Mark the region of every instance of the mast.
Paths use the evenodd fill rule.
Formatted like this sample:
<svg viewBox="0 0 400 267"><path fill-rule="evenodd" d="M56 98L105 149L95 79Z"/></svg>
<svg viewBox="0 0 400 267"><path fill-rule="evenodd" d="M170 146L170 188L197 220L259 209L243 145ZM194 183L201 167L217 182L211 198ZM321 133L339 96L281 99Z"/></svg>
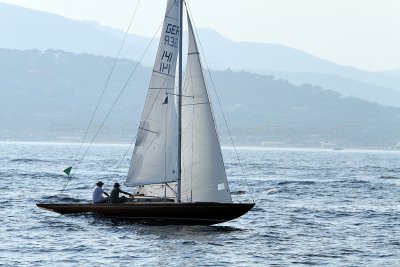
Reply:
<svg viewBox="0 0 400 267"><path fill-rule="evenodd" d="M178 94L178 168L177 191L177 202L181 202L181 184L182 166L181 162L182 144L182 47L183 25L183 0L179 0L180 2L180 14L179 16L180 20L179 25L180 23L179 44L179 63L178 61L179 67L178 66L179 70L178 69L179 74L178 89L179 89Z"/></svg>

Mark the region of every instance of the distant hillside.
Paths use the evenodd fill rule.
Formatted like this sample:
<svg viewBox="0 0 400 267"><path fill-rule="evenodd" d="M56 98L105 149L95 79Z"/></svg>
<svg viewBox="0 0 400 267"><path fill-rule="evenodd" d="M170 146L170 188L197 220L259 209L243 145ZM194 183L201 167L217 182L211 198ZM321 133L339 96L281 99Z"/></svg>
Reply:
<svg viewBox="0 0 400 267"><path fill-rule="evenodd" d="M41 50L52 49L57 49L77 53L87 53L106 56L115 57L120 46L124 35L122 31L111 29L92 22L79 21L52 14L11 5L0 3L0 36L0 47L4 48L24 50L27 49L37 49ZM145 37L141 37L136 35L130 35L122 52L122 57L138 60L151 39ZM154 53L150 52L143 62L151 63L154 57ZM158 43L154 42L151 49L155 51Z"/></svg>
<svg viewBox="0 0 400 267"><path fill-rule="evenodd" d="M326 89L338 92L344 96L354 96L368 101L375 102L388 106L400 107L400 91L390 88L375 85L344 77L321 73L296 73L273 71L266 71L265 74L273 75L277 78L284 79L295 85L308 84L312 84L321 86ZM384 75L390 76L385 73Z"/></svg>
<svg viewBox="0 0 400 267"><path fill-rule="evenodd" d="M389 76L400 78L400 69L395 70L385 71L379 72L384 75Z"/></svg>
<svg viewBox="0 0 400 267"><path fill-rule="evenodd" d="M355 98L343 97L338 93L310 85L294 86L283 80L276 80L272 76L251 74L247 72L219 71L211 73L232 132L238 144L276 144L286 146L310 146L395 147L400 140L400 109L385 107ZM35 50L23 51L0 49L0 78L0 140L41 140L78 141L84 134L113 62L112 58L82 54L76 54L53 50L41 51ZM140 66L129 83L96 141L128 142L134 139L147 89L150 69ZM119 60L94 122L95 126L99 126L136 64L129 60ZM225 127L219 127L223 143L228 143ZM216 105L214 109L218 124L221 125L221 115ZM96 130L94 126L90 132L92 136ZM209 94L214 95L212 87Z"/></svg>
<svg viewBox="0 0 400 267"><path fill-rule="evenodd" d="M277 142L284 141L291 144L312 146L317 143L330 145L370 147L377 146L396 146L400 136L400 109L385 107L353 97L343 97L338 93L315 86L304 84L300 86L294 86L282 80L275 80L273 76L254 75L249 73L218 72L213 74L215 83L218 89L231 122L237 135L242 129L246 136L239 135L248 139L253 136L254 140L273 141Z"/></svg>
<svg viewBox="0 0 400 267"><path fill-rule="evenodd" d="M0 49L0 58L6 59L0 62L0 119L2 124L0 128L5 136L27 139L30 135L34 139L51 139L55 136L83 136L101 93L114 60L109 58L84 54L75 54L52 50L41 52L37 50L21 51ZM124 131L126 127L134 129L131 133L126 133L128 138L133 138L137 129L133 127L140 117L139 111L145 96L144 88L148 85L149 70L139 67L135 76L141 78L135 80L128 84L129 89L121 98L115 110L104 129L106 135L112 132ZM99 113L94 122L94 126L99 126L130 74L136 63L128 60L119 60L99 108Z"/></svg>
<svg viewBox="0 0 400 267"><path fill-rule="evenodd" d="M381 72L370 72L350 67L342 66L314 56L296 49L277 44L268 44L241 42L234 42L209 29L203 29L198 31L210 68L216 70L223 70L227 69L248 71L260 74L271 74L295 84L305 83L323 86L325 88L339 92L345 96L353 95L362 99L379 103L384 105L400 107L400 76L394 72L387 73ZM94 22L78 21L59 16L10 5L0 3L0 47L11 49L37 49L41 50L56 49L77 53L86 53L114 57L120 45L124 35L123 31L103 26ZM138 61L151 39L134 35L129 35L121 55L122 57ZM141 63L145 66L151 66L153 62L158 40L154 40Z"/></svg>

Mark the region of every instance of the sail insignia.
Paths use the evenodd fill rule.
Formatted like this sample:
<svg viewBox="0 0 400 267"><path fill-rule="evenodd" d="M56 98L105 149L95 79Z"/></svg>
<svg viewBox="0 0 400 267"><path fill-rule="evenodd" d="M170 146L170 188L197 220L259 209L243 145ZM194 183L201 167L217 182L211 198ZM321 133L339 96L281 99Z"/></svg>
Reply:
<svg viewBox="0 0 400 267"><path fill-rule="evenodd" d="M163 105L169 104L168 103L168 97L167 95L165 99L162 104Z"/></svg>

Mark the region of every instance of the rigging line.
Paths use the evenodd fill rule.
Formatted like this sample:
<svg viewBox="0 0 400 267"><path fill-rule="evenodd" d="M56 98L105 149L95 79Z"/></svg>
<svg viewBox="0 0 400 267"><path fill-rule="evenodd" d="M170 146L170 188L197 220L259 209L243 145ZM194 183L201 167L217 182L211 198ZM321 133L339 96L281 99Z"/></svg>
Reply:
<svg viewBox="0 0 400 267"><path fill-rule="evenodd" d="M192 152L191 158L192 157L191 176L191 189L190 194L191 202L193 202L193 173L194 165L193 167L194 157L194 135L196 134L194 130L195 115L195 108L193 104L192 109L192 138L191 142ZM190 77L193 84L192 67L190 70ZM193 95L193 102L194 100L194 90L192 86L191 88L192 92L191 92Z"/></svg>
<svg viewBox="0 0 400 267"><path fill-rule="evenodd" d="M129 24L124 36L121 44L118 51L113 63L112 67L107 78L106 82L96 106L88 126L84 135L84 137L74 159L73 163L73 167L74 166L83 144L86 138L93 121L98 109L100 103L104 95L106 89L108 85L115 68L117 62L121 53L123 47L127 38L129 31L131 27L136 14L141 0L139 0L135 8Z"/></svg>
<svg viewBox="0 0 400 267"><path fill-rule="evenodd" d="M204 105L211 105L211 103L209 102L198 102L200 103L185 104L181 106L189 106Z"/></svg>
<svg viewBox="0 0 400 267"><path fill-rule="evenodd" d="M178 139L177 132L173 131L176 130L178 128L177 125L178 122L176 116L174 120L173 119L173 123L170 127L171 133L173 137L172 136L171 148L170 146L169 157L168 166L172 166L170 165L175 161L175 157L173 156L174 150L173 148L175 147L174 144L177 146ZM173 101L174 104L170 106L173 110L176 102L177 104L175 97L172 97ZM174 169L173 172L174 176L176 172L177 174L177 161ZM172 190L176 198L177 192L174 191L176 190ZM170 187L168 184L167 185Z"/></svg>
<svg viewBox="0 0 400 267"><path fill-rule="evenodd" d="M193 202L193 171L194 167L193 165L195 152L194 151L194 140L195 130L194 132L195 116L194 117L195 110L194 105L188 104L183 104L182 102L182 107L186 106L192 109L190 113L190 110L185 113L187 114L191 113L191 133L191 137L190 141L191 151L190 158L192 166L187 166L190 170L190 185L189 182L188 182L184 184L185 190L187 193L189 190L190 194L189 196L186 192L186 199L191 202ZM193 99L192 101L194 101L194 93L193 87L188 88L191 92L187 91L187 87L183 86L182 96L184 97L188 97ZM191 68L186 70L190 72L189 73L185 73L185 77L184 84L186 84L186 79L190 79L190 81L188 80L189 85L191 82L193 85L193 77L192 70ZM192 96L185 96L184 93L192 94ZM184 154L183 152L183 156L185 156Z"/></svg>
<svg viewBox="0 0 400 267"><path fill-rule="evenodd" d="M167 95L170 95L179 96L179 94L172 93L168 93L167 91ZM194 98L194 96L184 95L182 95L182 97L193 98Z"/></svg>
<svg viewBox="0 0 400 267"><path fill-rule="evenodd" d="M119 168L124 160L128 153L131 149L132 146L136 139L133 139L130 144L128 148L124 154L124 155L121 160L116 167L112 175L113 177L116 174Z"/></svg>
<svg viewBox="0 0 400 267"><path fill-rule="evenodd" d="M208 72L213 89L215 94L222 114L223 119L226 127L233 147L243 176L245 180L247 186L253 203L255 203L252 190L248 182L247 176L245 175L242 163L238 154L236 146L232 137L230 129L228 125L226 117L223 111L221 102L217 92L216 89L207 60L206 59L204 51L199 37L197 31L196 27L193 27L202 53L205 64L207 68L207 72ZM190 8L186 0L185 2L185 6L186 4L188 14L189 14L192 19L191 20L193 25L195 24L191 15L191 13Z"/></svg>
<svg viewBox="0 0 400 267"><path fill-rule="evenodd" d="M166 183L166 186L171 189L172 192L176 194L176 191L171 187L169 183Z"/></svg>
<svg viewBox="0 0 400 267"><path fill-rule="evenodd" d="M160 87L149 87L149 90L172 90L176 88L170 87L166 87L164 88Z"/></svg>
<svg viewBox="0 0 400 267"><path fill-rule="evenodd" d="M169 105L167 103L166 107L164 123L165 127L165 131L166 131L164 139L164 177L164 181L166 184L167 178L167 144L168 130L167 126L168 122L168 107ZM166 198L166 195L165 196Z"/></svg>
<svg viewBox="0 0 400 267"><path fill-rule="evenodd" d="M168 169L167 164L167 146L168 128L167 129L168 121L168 116L169 106L167 103L166 107L164 124L165 126L166 132L164 140L164 177L165 175L164 180L165 185L168 183L167 182ZM167 193L167 187L165 186L164 188L164 200L166 203ZM168 98L168 95L167 96Z"/></svg>
<svg viewBox="0 0 400 267"><path fill-rule="evenodd" d="M152 133L157 134L158 134L158 132L147 129L140 127L137 129L141 130Z"/></svg>
<svg viewBox="0 0 400 267"><path fill-rule="evenodd" d="M105 91L108 86L109 82L114 71L115 67L120 55L125 42L127 38L128 34L133 22L140 4L141 0L138 0L137 4L131 17L131 19L124 36L121 44L118 51L113 63L112 67L110 71L105 84L103 88L100 96L92 116L81 143L76 154L75 155L72 166L72 173L71 175L64 185L63 189L61 190L60 195L64 192L67 186L69 181L73 176L75 172L75 168L79 165L75 163L77 163L78 156L82 148L83 143L84 143L95 116L99 107L101 101L104 95Z"/></svg>
<svg viewBox="0 0 400 267"><path fill-rule="evenodd" d="M161 75L173 78L175 78L175 75L172 75L164 73L160 71L154 70L153 68L153 72Z"/></svg>

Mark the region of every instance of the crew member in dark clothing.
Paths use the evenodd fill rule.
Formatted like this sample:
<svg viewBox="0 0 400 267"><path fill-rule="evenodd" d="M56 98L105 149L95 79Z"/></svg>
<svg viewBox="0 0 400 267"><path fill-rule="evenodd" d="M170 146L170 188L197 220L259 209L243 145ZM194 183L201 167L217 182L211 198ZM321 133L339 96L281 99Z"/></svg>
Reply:
<svg viewBox="0 0 400 267"><path fill-rule="evenodd" d="M119 197L119 193L122 193L127 195L132 196L132 194L125 192L120 189L120 184L115 182L112 190L110 194L110 202L113 203L119 203L124 202L126 201L126 197L124 196Z"/></svg>

